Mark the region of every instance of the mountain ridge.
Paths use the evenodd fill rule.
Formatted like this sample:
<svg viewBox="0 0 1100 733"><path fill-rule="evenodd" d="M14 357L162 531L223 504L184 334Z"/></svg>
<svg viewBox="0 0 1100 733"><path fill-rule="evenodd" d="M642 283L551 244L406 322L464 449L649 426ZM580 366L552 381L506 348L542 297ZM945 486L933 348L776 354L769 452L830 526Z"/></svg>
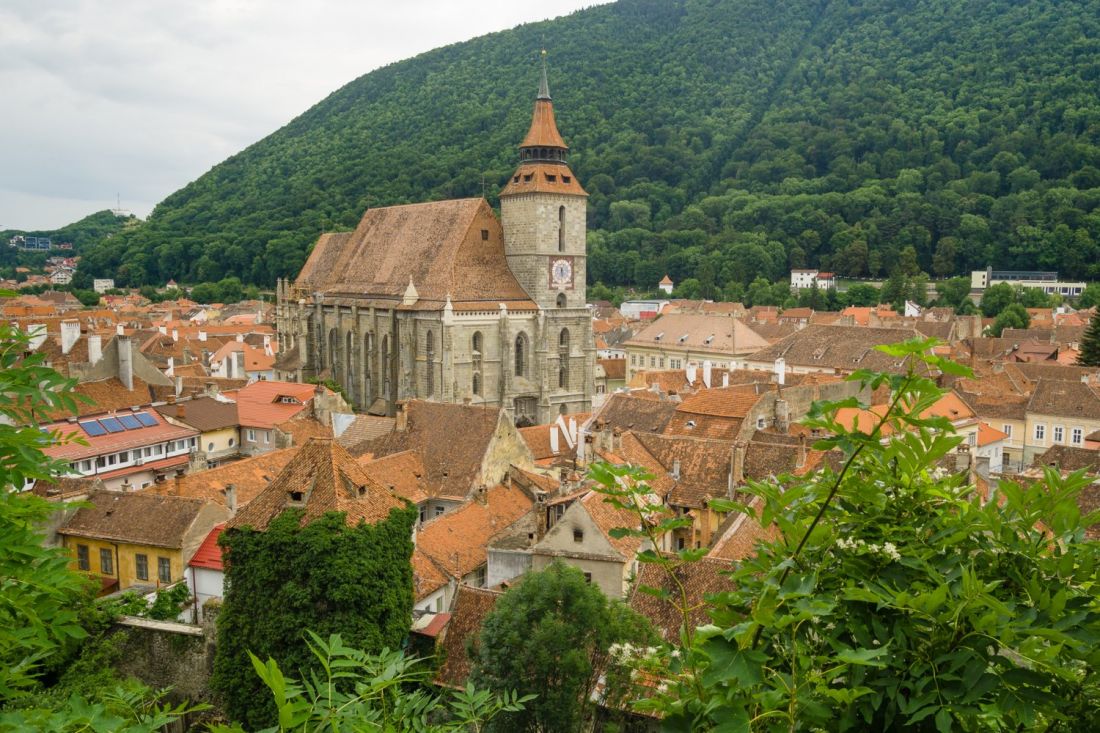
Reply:
<svg viewBox="0 0 1100 733"><path fill-rule="evenodd" d="M1091 90L1100 78L1100 1L950 4L927 1L624 0L448 46L373 71L340 88L272 134L243 150L162 201L144 225L87 252L87 267L125 283L214 280L230 274L262 285L296 273L320 231L352 228L366 207L481 194L484 185L491 203L513 167L537 86L536 53L546 39L558 124L571 148L570 164L590 193L589 271L593 281L651 288L666 271L707 297L734 297L756 277L777 280L792 266L818 265L851 276L885 275L897 267L944 276L984 265L1057 268L1069 276L1100 278L1100 104Z"/></svg>

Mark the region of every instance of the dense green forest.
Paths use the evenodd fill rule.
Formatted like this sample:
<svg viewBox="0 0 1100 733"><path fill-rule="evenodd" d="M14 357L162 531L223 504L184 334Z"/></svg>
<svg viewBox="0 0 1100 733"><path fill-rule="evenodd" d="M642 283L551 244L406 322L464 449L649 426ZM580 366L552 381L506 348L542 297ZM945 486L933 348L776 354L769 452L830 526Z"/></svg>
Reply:
<svg viewBox="0 0 1100 733"><path fill-rule="evenodd" d="M443 48L376 70L348 84L276 132L219 165L160 204L146 223L85 251L85 267L93 274L115 277L119 284L213 281L232 275L261 286L297 273L319 231L352 228L366 207L486 193L491 203L517 161L516 146L526 129L537 82L537 50L547 46L558 124L572 148L570 163L590 194L590 281L650 289L665 272L708 297L738 297L755 278L781 279L792 266L817 266L855 277L924 272L935 278L983 267L1056 269L1069 278L1100 278L1100 0L966 3L934 0L624 0Z"/></svg>

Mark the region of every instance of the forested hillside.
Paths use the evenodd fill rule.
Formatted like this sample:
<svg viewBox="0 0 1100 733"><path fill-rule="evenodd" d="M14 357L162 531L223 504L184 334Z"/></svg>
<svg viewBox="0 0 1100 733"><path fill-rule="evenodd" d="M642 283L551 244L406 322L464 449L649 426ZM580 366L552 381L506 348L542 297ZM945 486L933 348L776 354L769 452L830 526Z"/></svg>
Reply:
<svg viewBox="0 0 1100 733"><path fill-rule="evenodd" d="M1068 277L1100 277L1100 0L968 3L939 0L622 0L615 3L437 50L365 75L160 203L146 224L85 253L86 267L124 283L216 280L231 274L262 285L297 272L319 231L353 227L366 207L486 193L491 202L514 166L537 85L537 50L546 46L559 127L572 148L570 163L590 193L590 280L650 288L666 271L678 282L695 277L703 295L735 297L754 277L782 278L790 266L818 266L852 276L883 276L897 268L943 276L983 266L1057 269Z"/></svg>
<svg viewBox="0 0 1100 733"><path fill-rule="evenodd" d="M55 243L71 242L78 251L83 246L103 241L138 223L134 216L119 216L109 210L103 210L92 214L56 230L42 230L28 231L11 229L0 231L0 241L6 243L13 236L20 235L50 238Z"/></svg>

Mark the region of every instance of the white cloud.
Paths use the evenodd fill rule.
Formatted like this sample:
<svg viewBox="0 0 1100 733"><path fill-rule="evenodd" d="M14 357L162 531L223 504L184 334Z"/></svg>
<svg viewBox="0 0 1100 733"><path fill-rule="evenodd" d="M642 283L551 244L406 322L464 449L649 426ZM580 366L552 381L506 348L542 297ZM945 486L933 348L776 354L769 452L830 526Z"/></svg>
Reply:
<svg viewBox="0 0 1100 733"><path fill-rule="evenodd" d="M186 0L5 0L0 14L0 228L44 229L60 226L112 204L119 193L124 206L145 217L155 203L232 154L273 131L339 87L374 68L444 45L523 23L560 15L597 3L592 0L544 0L536 4L506 0L406 0L397 3L374 0Z"/></svg>

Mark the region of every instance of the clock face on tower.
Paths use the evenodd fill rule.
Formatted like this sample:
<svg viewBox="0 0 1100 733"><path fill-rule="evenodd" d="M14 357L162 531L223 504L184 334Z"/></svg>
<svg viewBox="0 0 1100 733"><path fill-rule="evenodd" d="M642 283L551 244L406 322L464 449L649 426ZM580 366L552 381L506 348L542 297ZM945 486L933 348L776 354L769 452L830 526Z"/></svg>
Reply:
<svg viewBox="0 0 1100 733"><path fill-rule="evenodd" d="M549 283L551 287L561 289L573 289L573 257L555 257L550 259L549 264Z"/></svg>

